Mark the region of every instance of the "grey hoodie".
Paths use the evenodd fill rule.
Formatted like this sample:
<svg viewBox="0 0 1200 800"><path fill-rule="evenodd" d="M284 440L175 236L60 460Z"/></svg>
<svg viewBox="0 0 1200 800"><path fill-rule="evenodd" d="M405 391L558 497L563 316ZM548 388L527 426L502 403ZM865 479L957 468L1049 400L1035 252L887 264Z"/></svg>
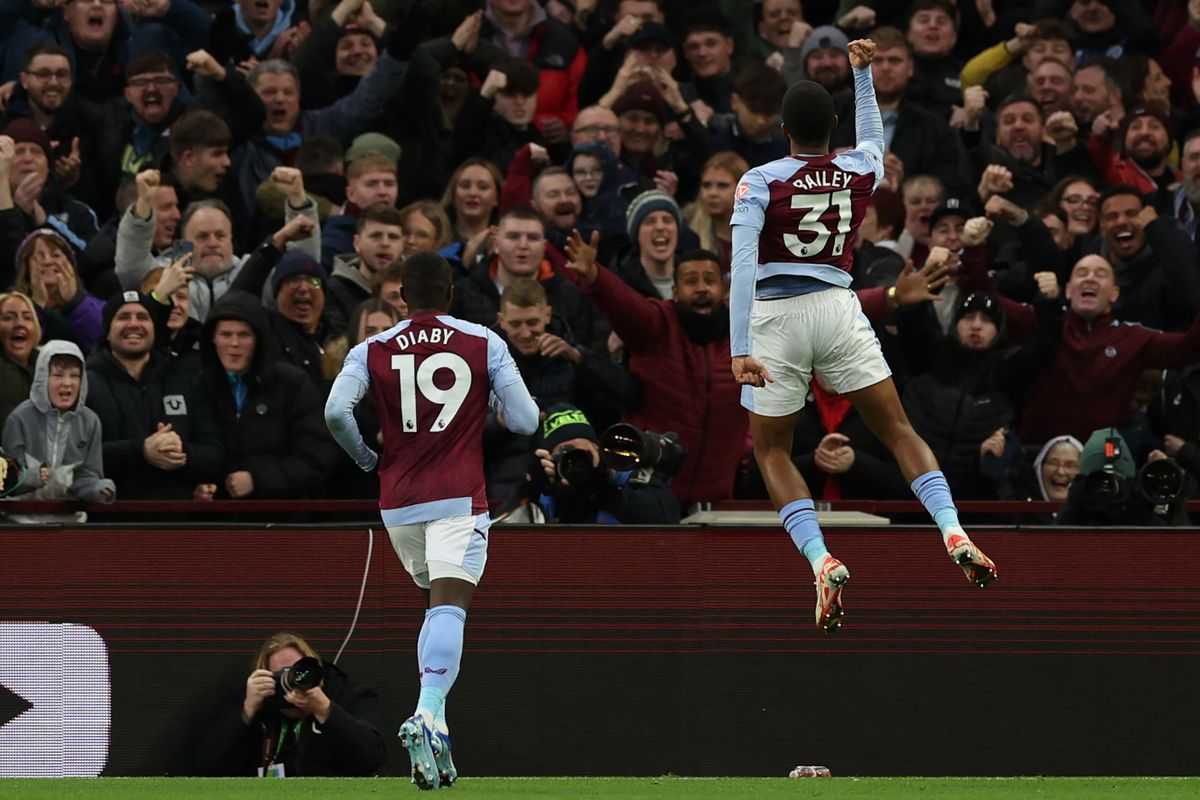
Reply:
<svg viewBox="0 0 1200 800"><path fill-rule="evenodd" d="M44 344L39 352L29 398L17 407L4 424L2 442L4 451L27 466L26 486L18 487L18 493L27 493L23 499L76 499L92 502L110 502L115 496L115 486L112 480L103 477L101 424L96 413L84 405L87 395L87 371L82 353L73 342L53 340ZM52 407L49 395L49 366L51 358L58 355L69 355L79 359L81 375L79 394L73 409L63 412ZM11 515L19 522L61 521L75 519L76 515ZM49 469L50 477L48 484L40 486L39 470L44 464ZM106 499L100 492L109 489L112 495Z"/></svg>

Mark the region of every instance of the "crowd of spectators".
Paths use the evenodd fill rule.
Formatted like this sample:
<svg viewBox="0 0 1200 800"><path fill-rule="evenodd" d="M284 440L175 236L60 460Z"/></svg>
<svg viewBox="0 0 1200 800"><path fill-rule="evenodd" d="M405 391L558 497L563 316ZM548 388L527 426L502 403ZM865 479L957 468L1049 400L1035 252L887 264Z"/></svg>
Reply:
<svg viewBox="0 0 1200 800"><path fill-rule="evenodd" d="M542 409L581 408L597 433L618 420L678 436L688 455L669 485L680 506L764 496L729 364L727 295L732 201L742 172L788 154L777 111L790 83L813 79L833 93L840 120L831 147L856 143L847 40L870 36L878 48L871 67L886 134L885 176L859 229L853 284L892 364L905 407L960 498L1063 499L1093 430L1118 428L1136 464L1171 456L1194 476L1200 464L1200 241L1200 0L861 0L445 0L0 0L0 419L5 450L29 467L21 491L87 500L374 498L379 489L338 450L325 430L320 408L348 348L406 317L397 266L414 251L439 250L458 272L451 313L501 331ZM816 382L796 434L795 460L820 498L908 498L894 461L848 405ZM491 500L508 508L552 448L489 424L484 446ZM366 439L379 440L371 401L356 412Z"/></svg>

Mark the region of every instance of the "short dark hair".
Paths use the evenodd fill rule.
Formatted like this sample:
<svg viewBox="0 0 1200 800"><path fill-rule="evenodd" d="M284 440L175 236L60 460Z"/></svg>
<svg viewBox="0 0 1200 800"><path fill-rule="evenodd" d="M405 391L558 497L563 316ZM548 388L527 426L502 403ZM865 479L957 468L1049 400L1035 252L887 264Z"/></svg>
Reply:
<svg viewBox="0 0 1200 800"><path fill-rule="evenodd" d="M361 233L366 224L373 222L396 227L403 227L404 216L399 210L385 202L377 202L360 211L356 225L356 233Z"/></svg>
<svg viewBox="0 0 1200 800"><path fill-rule="evenodd" d="M1020 103L1027 103L1033 106L1036 110L1040 118L1044 118L1044 111L1040 105L1033 96L1024 91L1020 91L1009 95L1002 99L995 109L995 113L998 117L1006 107Z"/></svg>
<svg viewBox="0 0 1200 800"><path fill-rule="evenodd" d="M1075 41L1074 31L1065 21L1054 18L1046 18L1035 21L1034 25L1037 29L1037 39L1046 40L1065 40L1073 49Z"/></svg>
<svg viewBox="0 0 1200 800"><path fill-rule="evenodd" d="M710 250L698 248L694 248L683 253L677 257L672 272L672 283L678 282L678 275L680 267L685 263L692 262L710 262L716 265L720 272L722 268L719 256Z"/></svg>
<svg viewBox="0 0 1200 800"><path fill-rule="evenodd" d="M175 66L170 57L160 51L149 50L137 54L129 59L124 70L126 81L130 78L141 75L160 72L164 71L172 75L176 75Z"/></svg>
<svg viewBox="0 0 1200 800"><path fill-rule="evenodd" d="M1137 197L1142 204L1146 204L1145 196L1136 188L1127 184L1117 184L1105 188L1101 193L1098 201L1097 208L1101 209L1107 200L1114 197L1128 195Z"/></svg>
<svg viewBox="0 0 1200 800"><path fill-rule="evenodd" d="M752 62L739 71L734 80L733 91L748 110L755 114L770 115L776 114L781 106L788 89L787 81L780 72L761 62Z"/></svg>
<svg viewBox="0 0 1200 800"><path fill-rule="evenodd" d="M522 59L508 57L495 64L493 68L503 73L506 77L506 86L499 91L507 94L532 95L537 94L540 84L540 76L538 70L530 63Z"/></svg>
<svg viewBox="0 0 1200 800"><path fill-rule="evenodd" d="M24 56L22 70L28 70L34 58L40 55L49 55L60 56L66 58L70 61L70 57L63 47L54 42L42 42L30 47L26 52Z"/></svg>
<svg viewBox="0 0 1200 800"><path fill-rule="evenodd" d="M694 33L709 32L715 32L726 38L731 38L730 30L732 25L726 16L714 8L702 8L689 17L683 29L682 34L683 39Z"/></svg>
<svg viewBox="0 0 1200 800"><path fill-rule="evenodd" d="M949 0L913 0L909 7L909 11L906 20L906 28L910 26L913 19L917 13L924 11L941 10L949 16L956 31L959 29L960 21L955 4Z"/></svg>
<svg viewBox="0 0 1200 800"><path fill-rule="evenodd" d="M229 147L232 142L232 132L225 120L211 111L201 109L185 112L170 127L170 152L172 160L179 160L185 152L202 148Z"/></svg>
<svg viewBox="0 0 1200 800"><path fill-rule="evenodd" d="M68 353L60 353L51 357L48 364L48 368L53 368L57 367L62 368L76 367L82 370L84 365L82 361L77 357Z"/></svg>
<svg viewBox="0 0 1200 800"><path fill-rule="evenodd" d="M1077 73L1081 70L1095 67L1101 71L1104 77L1105 85L1110 89L1116 89L1120 94L1123 105L1127 108L1131 108L1138 103L1137 91L1130 88L1130 78L1129 71L1122 62L1110 57L1100 57L1077 64L1075 71Z"/></svg>
<svg viewBox="0 0 1200 800"><path fill-rule="evenodd" d="M453 282L453 270L445 258L433 251L422 251L413 254L402 263L401 272L402 294L411 312L425 310L447 310L449 306L451 287Z"/></svg>
<svg viewBox="0 0 1200 800"><path fill-rule="evenodd" d="M786 91L782 106L782 121L787 134L795 143L806 145L821 146L827 143L833 130L836 117L832 98L828 91L819 84L808 80L799 80Z"/></svg>
<svg viewBox="0 0 1200 800"><path fill-rule="evenodd" d="M294 165L306 177L314 174L339 172L344 160L344 149L338 141L329 136L314 136L304 138L296 154Z"/></svg>
<svg viewBox="0 0 1200 800"><path fill-rule="evenodd" d="M693 261L711 261L720 265L721 259L717 254L710 250L699 248L693 248L678 255L678 262Z"/></svg>

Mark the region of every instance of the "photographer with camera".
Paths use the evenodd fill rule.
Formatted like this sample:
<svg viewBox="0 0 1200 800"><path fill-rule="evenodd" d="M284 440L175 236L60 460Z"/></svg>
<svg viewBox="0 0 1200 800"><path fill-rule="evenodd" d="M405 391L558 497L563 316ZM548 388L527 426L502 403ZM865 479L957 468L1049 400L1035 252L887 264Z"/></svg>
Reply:
<svg viewBox="0 0 1200 800"><path fill-rule="evenodd" d="M1138 471L1124 437L1114 428L1103 428L1093 432L1081 452L1079 473L1071 483L1065 503L1055 521L1060 525L1089 526L1176 526L1189 524L1184 509L1187 480L1183 469L1171 458L1161 453L1154 454Z"/></svg>
<svg viewBox="0 0 1200 800"><path fill-rule="evenodd" d="M730 359L729 314L719 255L699 249L683 253L674 267L672 301L645 298L610 270L597 263L598 234L586 243L579 231L572 231L567 247L568 267L587 295L607 318L629 352L629 370L643 387L640 400L629 408L622 419L646 430L677 430L684 447L692 454L672 482L672 492L685 510L696 503L715 502L731 498L740 463L747 450L748 415L740 403L740 390L731 371L722 367Z"/></svg>
<svg viewBox="0 0 1200 800"><path fill-rule="evenodd" d="M242 706L227 712L212 728L197 750L198 775L227 777L248 776L372 776L382 768L386 758L385 745L377 724L378 696L373 689L353 683L337 665L323 661L302 637L283 632L270 636L259 650L254 669L247 679Z"/></svg>
<svg viewBox="0 0 1200 800"><path fill-rule="evenodd" d="M551 407L541 425L533 465L527 478L524 501L504 518L505 523L677 524L680 518L678 506L667 485L667 480L678 468L685 454L671 434L666 436L644 433L629 425L616 425L605 432L605 443L611 445L602 452L601 443L586 416L576 407L563 403Z"/></svg>

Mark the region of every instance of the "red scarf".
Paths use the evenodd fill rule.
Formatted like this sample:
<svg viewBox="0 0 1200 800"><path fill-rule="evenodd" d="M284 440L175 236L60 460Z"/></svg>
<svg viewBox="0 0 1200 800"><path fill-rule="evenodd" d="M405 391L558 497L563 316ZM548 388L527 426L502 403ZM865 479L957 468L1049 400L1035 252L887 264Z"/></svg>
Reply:
<svg viewBox="0 0 1200 800"><path fill-rule="evenodd" d="M816 379L811 383L819 418L826 433L833 433L837 431L852 407L851 402L843 396L831 393L823 389ZM828 475L825 481L823 490L821 494L822 499L828 500L841 499L842 495L836 475Z"/></svg>

